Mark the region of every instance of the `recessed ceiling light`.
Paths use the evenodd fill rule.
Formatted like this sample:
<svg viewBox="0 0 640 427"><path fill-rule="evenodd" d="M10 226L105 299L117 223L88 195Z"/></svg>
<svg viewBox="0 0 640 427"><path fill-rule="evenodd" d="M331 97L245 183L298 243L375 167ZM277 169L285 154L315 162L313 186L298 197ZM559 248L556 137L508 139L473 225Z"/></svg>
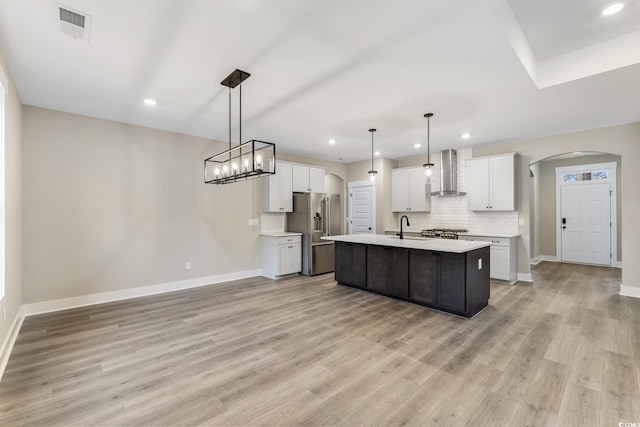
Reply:
<svg viewBox="0 0 640 427"><path fill-rule="evenodd" d="M379 151L375 151L374 154L376 156L378 156L382 153Z"/></svg>
<svg viewBox="0 0 640 427"><path fill-rule="evenodd" d="M151 106L155 106L157 104L156 100L149 98L147 98L143 101L146 105Z"/></svg>
<svg viewBox="0 0 640 427"><path fill-rule="evenodd" d="M623 9L624 5L623 3L615 3L607 7L602 11L602 15L606 16L614 14L618 12Z"/></svg>
<svg viewBox="0 0 640 427"><path fill-rule="evenodd" d="M460 136L464 139L469 139L471 136L471 134L469 133L464 133Z"/></svg>
<svg viewBox="0 0 640 427"><path fill-rule="evenodd" d="M328 142L331 146L332 145L336 143L336 140L334 139L329 139Z"/></svg>
<svg viewBox="0 0 640 427"><path fill-rule="evenodd" d="M415 148L420 148L422 145L420 143L416 143L412 146Z"/></svg>

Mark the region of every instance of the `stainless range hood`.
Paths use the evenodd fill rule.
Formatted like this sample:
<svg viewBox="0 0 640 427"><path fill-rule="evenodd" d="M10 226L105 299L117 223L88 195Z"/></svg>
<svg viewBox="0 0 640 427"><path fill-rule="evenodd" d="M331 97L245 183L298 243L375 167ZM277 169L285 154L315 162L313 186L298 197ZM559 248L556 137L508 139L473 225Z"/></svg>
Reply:
<svg viewBox="0 0 640 427"><path fill-rule="evenodd" d="M457 191L457 151L452 149L448 149L440 152L440 187L439 191L430 192L432 196L457 196L464 195L467 193Z"/></svg>

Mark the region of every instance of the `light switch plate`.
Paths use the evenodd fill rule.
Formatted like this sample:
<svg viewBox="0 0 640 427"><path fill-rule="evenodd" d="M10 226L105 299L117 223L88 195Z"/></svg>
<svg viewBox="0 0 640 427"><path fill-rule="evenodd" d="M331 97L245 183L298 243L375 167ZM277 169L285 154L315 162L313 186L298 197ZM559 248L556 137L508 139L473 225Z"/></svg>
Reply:
<svg viewBox="0 0 640 427"><path fill-rule="evenodd" d="M258 224L258 219L256 218L250 218L248 221L248 225L251 226L257 226Z"/></svg>

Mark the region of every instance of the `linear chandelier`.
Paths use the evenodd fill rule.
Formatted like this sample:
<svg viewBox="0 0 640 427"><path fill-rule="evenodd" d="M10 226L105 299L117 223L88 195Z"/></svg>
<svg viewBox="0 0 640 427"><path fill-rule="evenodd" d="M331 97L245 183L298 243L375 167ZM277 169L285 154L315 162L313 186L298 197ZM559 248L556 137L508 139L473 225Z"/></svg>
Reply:
<svg viewBox="0 0 640 427"><path fill-rule="evenodd" d="M220 83L229 88L229 149L208 158L204 160L204 182L210 184L226 184L262 176L275 174L275 167L276 159L274 143L257 140L251 140L232 147L231 128L231 90L239 86L239 141L242 141L242 82L249 77L249 73L236 69Z"/></svg>

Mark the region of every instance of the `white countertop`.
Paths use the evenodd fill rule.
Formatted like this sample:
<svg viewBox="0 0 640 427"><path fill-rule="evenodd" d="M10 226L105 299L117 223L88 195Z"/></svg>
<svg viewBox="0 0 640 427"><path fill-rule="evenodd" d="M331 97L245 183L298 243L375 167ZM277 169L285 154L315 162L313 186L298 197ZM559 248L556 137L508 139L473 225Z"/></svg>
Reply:
<svg viewBox="0 0 640 427"><path fill-rule="evenodd" d="M477 249L490 246L490 242L471 241L447 239L406 237L401 240L396 236L369 234L354 234L350 235L341 235L322 237L322 239L344 242L404 248L435 251L440 252L463 253Z"/></svg>
<svg viewBox="0 0 640 427"><path fill-rule="evenodd" d="M302 233L298 232L275 231L274 231L264 231L259 234L262 236L276 237L297 236L302 235Z"/></svg>
<svg viewBox="0 0 640 427"><path fill-rule="evenodd" d="M461 236L473 236L486 237L507 238L515 238L520 236L519 234L499 233L485 233L479 232L481 233L471 232L459 232L461 233L457 233Z"/></svg>
<svg viewBox="0 0 640 427"><path fill-rule="evenodd" d="M464 236L478 236L487 237L508 238L515 238L520 236L520 234L498 233L475 232L471 231L465 232L458 232L459 235ZM416 233L420 234L423 230L404 229L403 231L406 233ZM399 233L400 229L385 229L385 232Z"/></svg>

